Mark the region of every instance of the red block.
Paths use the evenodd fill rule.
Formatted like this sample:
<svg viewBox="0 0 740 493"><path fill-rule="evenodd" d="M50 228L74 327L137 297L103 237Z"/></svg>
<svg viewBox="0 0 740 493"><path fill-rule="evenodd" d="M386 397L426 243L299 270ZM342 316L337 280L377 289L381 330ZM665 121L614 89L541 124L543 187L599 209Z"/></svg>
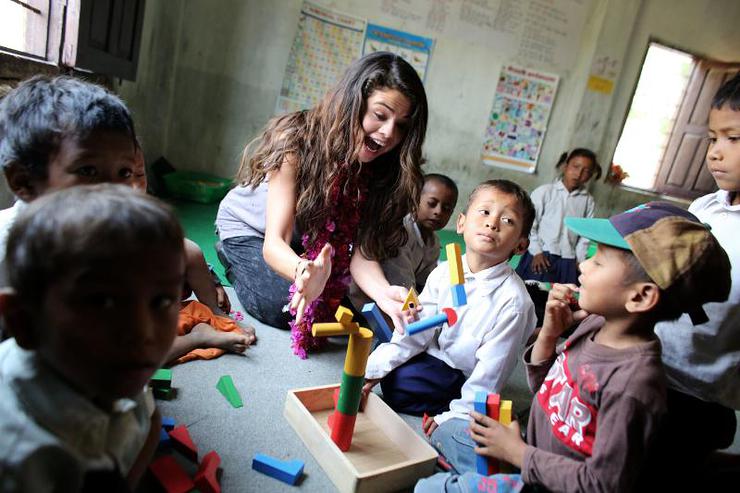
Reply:
<svg viewBox="0 0 740 493"><path fill-rule="evenodd" d="M221 489L217 475L219 466L221 461L220 457L215 451L211 451L204 456L195 477L195 484L201 493L220 493Z"/></svg>
<svg viewBox="0 0 740 493"><path fill-rule="evenodd" d="M332 418L331 439L342 451L346 451L350 449L355 423L357 415L349 416L338 411L335 411Z"/></svg>
<svg viewBox="0 0 740 493"><path fill-rule="evenodd" d="M422 419L422 425L425 426L427 421L429 418L428 414L426 413L424 413Z"/></svg>
<svg viewBox="0 0 740 493"><path fill-rule="evenodd" d="M486 404L486 412L487 416L497 421L499 420L500 412L500 401L501 403L500 394L488 394ZM496 474L500 472L499 461L492 458L488 458L488 475Z"/></svg>
<svg viewBox="0 0 740 493"><path fill-rule="evenodd" d="M181 425L174 428L168 433L171 438L173 447L175 448L187 458L197 464L198 461L197 456L197 448L193 442L186 426L185 425Z"/></svg>
<svg viewBox="0 0 740 493"><path fill-rule="evenodd" d="M150 463L149 469L167 493L186 493L193 489L195 485L193 481L171 455L166 455L160 457L151 464Z"/></svg>

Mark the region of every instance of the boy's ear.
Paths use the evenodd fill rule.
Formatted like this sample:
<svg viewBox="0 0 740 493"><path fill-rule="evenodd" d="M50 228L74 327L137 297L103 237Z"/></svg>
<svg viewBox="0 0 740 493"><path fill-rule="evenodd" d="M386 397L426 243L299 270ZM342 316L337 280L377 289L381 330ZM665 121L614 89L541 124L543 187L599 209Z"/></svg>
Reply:
<svg viewBox="0 0 740 493"><path fill-rule="evenodd" d="M21 302L17 294L10 288L4 288L0 290L0 315L3 319L9 336L14 337L19 346L25 349L33 349L37 347L39 342L38 337L34 328L33 320L30 312Z"/></svg>
<svg viewBox="0 0 740 493"><path fill-rule="evenodd" d="M465 214L461 212L458 216L456 224L456 230L457 234L463 234L463 232L465 221Z"/></svg>
<svg viewBox="0 0 740 493"><path fill-rule="evenodd" d="M513 255L520 255L524 253L527 249L530 243L529 238L525 237L521 237L513 252L512 251Z"/></svg>
<svg viewBox="0 0 740 493"><path fill-rule="evenodd" d="M645 313L653 309L658 303L660 299L660 292L659 288L655 283L649 282L640 282L633 284L631 293L625 305L626 310L631 313Z"/></svg>
<svg viewBox="0 0 740 493"><path fill-rule="evenodd" d="M4 170L7 183L12 192L19 198L25 202L29 202L36 198L40 195L37 182L25 167L16 162L11 162Z"/></svg>

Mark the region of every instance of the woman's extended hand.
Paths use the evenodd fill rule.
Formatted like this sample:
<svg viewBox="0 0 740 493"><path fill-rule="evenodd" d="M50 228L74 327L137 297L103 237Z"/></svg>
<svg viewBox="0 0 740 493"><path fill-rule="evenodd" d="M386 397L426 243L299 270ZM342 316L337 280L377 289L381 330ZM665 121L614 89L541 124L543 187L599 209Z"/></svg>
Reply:
<svg viewBox="0 0 740 493"><path fill-rule="evenodd" d="M291 300L290 308L296 310L296 323L299 324L302 320L305 306L313 301L321 295L324 289L331 272L332 263L331 259L332 255L332 247L327 242L324 246L318 256L313 261L307 260L302 260L296 270L295 282L296 290Z"/></svg>
<svg viewBox="0 0 740 493"><path fill-rule="evenodd" d="M418 319L418 313L422 310L422 306L418 306L402 312L403 305L408 294L408 289L401 286L388 286L385 290L382 297L376 301L379 308L391 318L395 329L398 333L403 334L405 325Z"/></svg>

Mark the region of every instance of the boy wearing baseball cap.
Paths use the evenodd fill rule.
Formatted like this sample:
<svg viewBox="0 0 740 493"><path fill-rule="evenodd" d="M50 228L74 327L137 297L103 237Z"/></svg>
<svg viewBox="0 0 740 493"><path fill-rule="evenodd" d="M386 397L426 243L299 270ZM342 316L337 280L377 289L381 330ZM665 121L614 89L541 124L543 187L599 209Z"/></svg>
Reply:
<svg viewBox="0 0 740 493"><path fill-rule="evenodd" d="M573 285L554 285L547 302L543 326L534 344L525 350L524 357L530 387L535 394L530 412L526 443L521 439L517 422L506 427L479 413L471 413L470 435L479 445L474 452L510 463L521 469L521 479L507 474L506 481L517 480L553 491L628 491L634 488L647 452L666 407L666 388L659 343L653 329L657 321L674 319L687 312L697 324L703 317L702 303L726 300L730 290L730 259L709 230L691 213L667 203L650 202L607 219L566 218L565 223L575 233L599 244L596 255L580 264L580 289ZM416 491L474 491L499 478L479 476L473 471L459 471L462 476L438 475L418 483ZM579 325L562 346L556 348L559 335L575 324ZM579 308L571 309L577 294Z"/></svg>

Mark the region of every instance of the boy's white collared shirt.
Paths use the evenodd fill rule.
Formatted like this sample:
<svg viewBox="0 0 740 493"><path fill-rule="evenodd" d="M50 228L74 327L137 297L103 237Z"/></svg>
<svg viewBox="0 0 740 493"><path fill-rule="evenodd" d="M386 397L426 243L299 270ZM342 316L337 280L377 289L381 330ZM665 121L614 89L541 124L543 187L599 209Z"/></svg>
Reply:
<svg viewBox="0 0 740 493"><path fill-rule="evenodd" d="M537 212L530 236L529 253L533 256L546 251L566 259L575 259L579 262L585 260L588 247L588 240L580 237L566 228L563 221L565 217L593 217L595 206L593 198L585 188L579 188L569 193L560 179L555 182L537 187L530 196Z"/></svg>
<svg viewBox="0 0 740 493"><path fill-rule="evenodd" d="M463 255L463 265L467 306L453 307L450 287L449 267L447 262L443 262L430 274L425 288L419 296L419 300L423 307L421 319L440 313L441 308L454 307L459 319L453 327L430 329L412 336L395 333L389 343L382 344L371 354L367 365L366 378L376 379L381 378L397 367L424 351L461 371L467 379L462 388L462 397L451 402L449 411L436 417L435 421L439 424L453 417L467 419L476 391L501 392L536 324L533 304L522 281L506 262L472 274Z"/></svg>
<svg viewBox="0 0 740 493"><path fill-rule="evenodd" d="M702 306L710 321L694 326L686 313L673 322L659 322L654 330L661 340L663 360L670 387L706 401L715 402L740 411L740 339L737 328L724 321L731 315L731 311L740 304L740 205L731 205L728 191L720 190L695 200L688 209L701 221L710 225L711 230L730 258L732 287L727 301L720 303L707 303Z"/></svg>

